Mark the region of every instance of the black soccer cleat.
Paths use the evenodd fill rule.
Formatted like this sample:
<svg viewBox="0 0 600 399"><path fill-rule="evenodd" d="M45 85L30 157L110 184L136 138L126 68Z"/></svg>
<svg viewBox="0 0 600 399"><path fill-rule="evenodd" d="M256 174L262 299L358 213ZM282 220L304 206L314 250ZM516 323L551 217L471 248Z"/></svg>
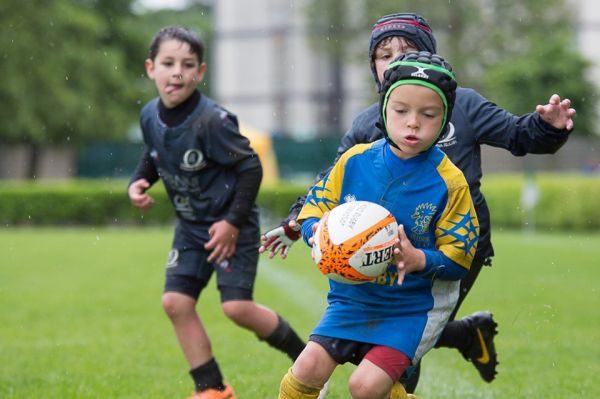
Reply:
<svg viewBox="0 0 600 399"><path fill-rule="evenodd" d="M494 344L494 338L497 333L497 324L494 320L492 314L488 312L477 312L462 319L472 329L474 338L472 345L465 351L461 353L466 360L471 361L481 376L483 380L489 383L494 379L497 373L496 368L498 364L497 355Z"/></svg>

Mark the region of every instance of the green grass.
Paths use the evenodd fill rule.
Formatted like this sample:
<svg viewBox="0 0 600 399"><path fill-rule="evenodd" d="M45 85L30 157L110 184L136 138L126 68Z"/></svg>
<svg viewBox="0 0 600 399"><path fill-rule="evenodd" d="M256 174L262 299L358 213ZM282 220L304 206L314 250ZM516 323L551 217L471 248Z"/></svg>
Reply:
<svg viewBox="0 0 600 399"><path fill-rule="evenodd" d="M160 303L164 265L171 238L171 229L80 229L6 229L0 230L0 398L182 398L191 392L192 386L184 359ZM481 309L491 309L500 325L496 342L500 362L498 379L491 384L482 383L473 367L454 350L435 349L425 357L422 378L417 392L420 398L592 398L600 396L600 385L594 380L600 373L600 260L600 235L550 235L513 232L495 232L496 259L493 267L484 269L461 311L462 315ZM214 350L226 377L233 385L241 399L275 398L281 377L291 365L284 355L270 349L251 334L234 326L220 311L216 289L212 281L198 307L213 341ZM262 259L255 298L288 318L302 336L307 336L325 307L326 281L312 265L306 247L297 244L285 262ZM330 398L347 398L346 381L354 366L338 367L333 377Z"/></svg>

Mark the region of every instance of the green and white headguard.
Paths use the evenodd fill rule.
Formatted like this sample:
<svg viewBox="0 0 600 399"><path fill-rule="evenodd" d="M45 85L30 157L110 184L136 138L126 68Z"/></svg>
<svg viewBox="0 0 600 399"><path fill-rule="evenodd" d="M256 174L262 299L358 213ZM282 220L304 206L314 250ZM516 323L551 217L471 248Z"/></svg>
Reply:
<svg viewBox="0 0 600 399"><path fill-rule="evenodd" d="M412 51L403 54L393 61L385 72L380 97L380 113L381 119L380 123L387 141L393 146L398 148L388 134L386 108L389 96L396 87L408 84L425 86L433 90L440 96L444 105L444 114L442 124L437 136L435 143L446 129L451 117L456 95L457 83L450 64L438 55L425 51Z"/></svg>

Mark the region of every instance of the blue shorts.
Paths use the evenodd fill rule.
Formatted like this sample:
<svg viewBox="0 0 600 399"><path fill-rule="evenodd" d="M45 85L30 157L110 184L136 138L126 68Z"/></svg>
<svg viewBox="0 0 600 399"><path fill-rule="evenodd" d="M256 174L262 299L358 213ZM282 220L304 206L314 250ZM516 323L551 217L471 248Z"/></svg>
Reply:
<svg viewBox="0 0 600 399"><path fill-rule="evenodd" d="M205 250L203 246L209 239L208 228L193 224L180 222L175 231L172 248L169 253L166 268L166 279L164 292L178 292L198 300L200 294L214 273L216 273L217 285L221 295L221 302L232 300L252 300L258 262L260 239L260 233L256 224L247 224L240 230L235 255L218 264L206 261L211 252Z"/></svg>

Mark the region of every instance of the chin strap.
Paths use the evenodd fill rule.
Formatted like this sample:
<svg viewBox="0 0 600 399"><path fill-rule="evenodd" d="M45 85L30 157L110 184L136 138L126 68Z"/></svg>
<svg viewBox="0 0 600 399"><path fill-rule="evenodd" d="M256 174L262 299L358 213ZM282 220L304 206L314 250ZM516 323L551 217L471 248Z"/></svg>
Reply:
<svg viewBox="0 0 600 399"><path fill-rule="evenodd" d="M399 147L389 136L386 129L385 128L382 123L381 119L375 123L375 126L382 131L386 140L390 145L399 150L402 151Z"/></svg>

